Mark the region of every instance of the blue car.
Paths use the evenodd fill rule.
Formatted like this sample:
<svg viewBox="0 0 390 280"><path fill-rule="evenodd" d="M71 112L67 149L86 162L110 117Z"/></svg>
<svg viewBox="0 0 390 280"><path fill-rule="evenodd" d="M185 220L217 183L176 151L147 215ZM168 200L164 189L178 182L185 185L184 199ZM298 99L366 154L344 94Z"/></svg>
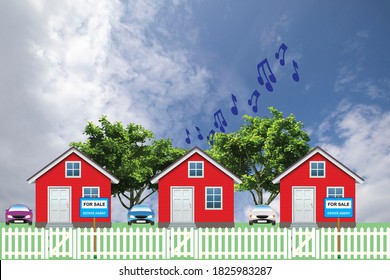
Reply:
<svg viewBox="0 0 390 280"><path fill-rule="evenodd" d="M128 212L128 225L131 225L132 223L139 224L143 224L150 223L153 227L154 223L155 214L154 212L149 206L143 205L134 205Z"/></svg>

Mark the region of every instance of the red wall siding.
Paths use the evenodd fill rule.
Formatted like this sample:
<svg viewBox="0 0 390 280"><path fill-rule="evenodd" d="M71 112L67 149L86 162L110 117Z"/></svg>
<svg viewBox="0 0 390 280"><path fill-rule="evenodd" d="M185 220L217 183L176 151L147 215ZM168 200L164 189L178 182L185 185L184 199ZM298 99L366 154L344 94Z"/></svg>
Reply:
<svg viewBox="0 0 390 280"><path fill-rule="evenodd" d="M111 180L98 171L91 165L75 154L71 154L66 158L44 174L36 180L36 222L48 222L48 187L65 187L70 186L71 188L70 192L71 196L71 222L92 222L92 218L80 218L80 199L82 196L82 187L91 186L100 187L100 197L109 198L109 206L111 210ZM65 178L65 161L81 161L81 178ZM111 222L111 211L110 209L108 218L102 218L96 219L96 221L103 222Z"/></svg>
<svg viewBox="0 0 390 280"><path fill-rule="evenodd" d="M301 187L305 186L310 187L315 187L315 194L316 204L315 206L316 222L336 222L337 218L324 218L324 200L327 196L327 187L344 187L344 197L353 198L356 206L355 193L355 180L320 154L317 153L290 173L280 180L280 222L292 222L292 187ZM326 171L326 178L310 178L309 169L309 161L325 161ZM355 222L355 217L351 218L343 218L343 222Z"/></svg>
<svg viewBox="0 0 390 280"><path fill-rule="evenodd" d="M171 205L170 201L171 189L172 186L179 187L194 187L194 202L195 206L194 213L194 222L234 222L234 180L228 176L197 153L196 153L189 158L159 180L159 189L158 193L159 205L159 222L170 222ZM222 210L205 210L205 187L223 187L223 203ZM204 161L204 178L188 178L188 161Z"/></svg>

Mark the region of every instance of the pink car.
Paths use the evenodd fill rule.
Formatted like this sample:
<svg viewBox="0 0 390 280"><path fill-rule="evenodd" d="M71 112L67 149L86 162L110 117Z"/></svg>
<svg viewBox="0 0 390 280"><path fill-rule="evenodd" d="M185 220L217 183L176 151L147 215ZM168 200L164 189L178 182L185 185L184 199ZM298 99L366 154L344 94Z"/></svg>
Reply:
<svg viewBox="0 0 390 280"><path fill-rule="evenodd" d="M15 204L10 207L6 210L5 211L5 221L7 226L11 223L27 223L32 226L32 221L33 215L32 210L27 207L27 206L20 204Z"/></svg>

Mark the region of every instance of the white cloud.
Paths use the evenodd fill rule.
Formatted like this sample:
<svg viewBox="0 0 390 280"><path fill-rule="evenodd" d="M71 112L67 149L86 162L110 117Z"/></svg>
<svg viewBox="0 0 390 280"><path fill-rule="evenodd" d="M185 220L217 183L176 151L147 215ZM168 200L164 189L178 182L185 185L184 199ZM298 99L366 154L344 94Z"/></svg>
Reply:
<svg viewBox="0 0 390 280"><path fill-rule="evenodd" d="M128 5L119 1L29 1L22 4L18 1L8 1L0 10L0 35L2 39L0 46L0 116L4 121L0 123L2 134L0 141L1 173L0 199L4 205L15 202L23 202L34 206L34 187L27 184L26 179L65 150L70 142L83 140L82 132L88 120L96 122L101 115L106 114L111 121L133 122L143 125L160 136L175 138L183 133L183 122L202 111L208 112L202 107L209 102L209 83L211 76L207 68L194 62L184 45L196 39L197 30L186 24L185 17L191 16L191 5L184 3L173 6L155 1L129 1ZM187 32L192 36L186 37Z"/></svg>
<svg viewBox="0 0 390 280"><path fill-rule="evenodd" d="M366 73L367 63L364 50L365 50L367 41L370 37L370 31L365 29L359 31L352 37L345 41L343 49L343 55L346 59L340 62L340 66L337 71L338 73L334 85L334 91L344 93L351 92L365 95L372 99L381 99L388 100L388 93L390 89L390 80L386 77L373 77L369 74ZM355 58L350 61L347 60L351 57Z"/></svg>
<svg viewBox="0 0 390 280"><path fill-rule="evenodd" d="M291 19L285 14L283 14L279 16L277 20L276 20L271 23L266 24L260 37L259 41L261 45L264 49L269 49L270 47L279 46L282 42L283 44L283 39L281 34L283 34L288 31L291 24Z"/></svg>
<svg viewBox="0 0 390 280"><path fill-rule="evenodd" d="M367 79L363 81L356 83L353 85L351 90L354 92L367 94L371 99L384 99L388 100L389 98L390 86L390 79L386 78L382 79L379 79L375 80L371 79Z"/></svg>
<svg viewBox="0 0 390 280"><path fill-rule="evenodd" d="M321 140L319 144L332 155L365 179L365 183L357 185L357 193L356 197L357 205L357 220L360 222L384 222L388 220L390 209L389 200L390 202L390 173L388 168L390 163L390 112L382 110L376 106L359 104L355 106L344 101L329 118L324 121L326 128L322 133L337 133L340 139L340 143L331 142L328 138Z"/></svg>
<svg viewBox="0 0 390 280"><path fill-rule="evenodd" d="M342 92L348 89L348 88L357 78L357 73L345 65L338 69L338 76L336 79L334 86L334 91L337 92Z"/></svg>

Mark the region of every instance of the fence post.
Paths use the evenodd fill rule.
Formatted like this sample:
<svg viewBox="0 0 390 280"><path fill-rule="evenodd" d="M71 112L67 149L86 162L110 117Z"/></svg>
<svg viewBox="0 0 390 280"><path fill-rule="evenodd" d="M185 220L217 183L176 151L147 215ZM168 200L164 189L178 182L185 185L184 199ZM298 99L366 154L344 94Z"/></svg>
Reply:
<svg viewBox="0 0 390 280"><path fill-rule="evenodd" d="M162 241L161 247L162 245L162 257L163 259L167 259L167 250L168 250L166 246L167 242L166 239L167 241L167 234L165 226L164 229L163 227L161 233L162 238L161 243Z"/></svg>
<svg viewBox="0 0 390 280"><path fill-rule="evenodd" d="M145 226L142 231L142 250L143 254L142 255L143 259L146 259L147 253L146 249L147 245L147 234L146 234L147 232Z"/></svg>
<svg viewBox="0 0 390 280"><path fill-rule="evenodd" d="M377 245L377 229L376 226L373 230L373 236L374 234L373 243L373 254L374 254L373 258L376 259L377 259L378 252L377 247L378 243Z"/></svg>
<svg viewBox="0 0 390 280"><path fill-rule="evenodd" d="M123 230L124 236L122 236L122 248L124 248L125 252L130 252L131 243L130 240L130 233L132 232L132 228L124 227ZM127 255L126 253L126 260L129 256L128 253ZM127 245L130 248L128 249L127 250ZM131 252L130 255L131 257Z"/></svg>
<svg viewBox="0 0 390 280"><path fill-rule="evenodd" d="M282 228L279 228L281 231L283 235L284 245L283 247L284 249L283 259L291 259L291 237L290 230L286 228L280 229Z"/></svg>
<svg viewBox="0 0 390 280"><path fill-rule="evenodd" d="M386 256L383 255L385 254L384 247L384 235L383 228L382 226L379 230L380 241L379 248L380 248L379 251L379 258L382 259Z"/></svg>
<svg viewBox="0 0 390 280"><path fill-rule="evenodd" d="M224 235L224 259L228 259L229 257L229 238L231 238L230 231L231 233L231 229L229 228L225 228L223 229Z"/></svg>
<svg viewBox="0 0 390 280"><path fill-rule="evenodd" d="M210 254L209 254L210 252L209 247L210 249L209 242L209 238L210 234L209 236L210 229L208 228L204 228L204 240L205 238L204 250L202 252L204 253L204 257L207 259L209 258Z"/></svg>
<svg viewBox="0 0 390 280"><path fill-rule="evenodd" d="M315 229L315 236L316 234L315 244L312 245L315 246L315 257L316 259L320 259L320 231L319 229Z"/></svg>
<svg viewBox="0 0 390 280"><path fill-rule="evenodd" d="M354 259L357 259L358 255L358 232L357 228L354 228L353 231L354 247L353 245L354 251Z"/></svg>
<svg viewBox="0 0 390 280"><path fill-rule="evenodd" d="M175 229L173 228L166 230L167 235L166 236L166 249L167 259L171 259L171 238L173 238L172 235L172 231Z"/></svg>
<svg viewBox="0 0 390 280"><path fill-rule="evenodd" d="M23 250L27 251L27 259L31 259L32 253L32 245L31 247L32 240L32 236L31 227L27 227L29 228L25 231L25 236L23 238L25 241L26 242L24 246L25 249Z"/></svg>
<svg viewBox="0 0 390 280"><path fill-rule="evenodd" d="M276 238L275 233L274 227L271 227L269 231L269 238L268 238L270 243L269 246L270 249L268 250L269 256L272 259L276 259L277 257L278 252L277 251L277 245L275 239Z"/></svg>
<svg viewBox="0 0 390 280"><path fill-rule="evenodd" d="M387 251L387 256L386 254L387 259L390 259L390 228L388 228L390 227L386 228L386 235L387 239L386 237L387 248L386 253Z"/></svg>
<svg viewBox="0 0 390 280"><path fill-rule="evenodd" d="M2 247L1 254L1 259L5 259L5 245L4 241L5 235L5 229L4 226L1 230L1 249Z"/></svg>
<svg viewBox="0 0 390 280"><path fill-rule="evenodd" d="M347 248L346 250L344 246L344 252L347 253L347 259L351 259L351 251L352 253L351 244L352 242L351 241L352 237L351 239L351 228L348 227L345 232L344 240L345 239L347 243Z"/></svg>
<svg viewBox="0 0 390 280"><path fill-rule="evenodd" d="M78 259L79 255L78 257L78 246L79 246L77 242L78 230L79 229L72 229L72 232L71 230L73 237L73 252L72 256L73 254L73 259Z"/></svg>
<svg viewBox="0 0 390 280"><path fill-rule="evenodd" d="M313 258L315 258L316 254L315 247L316 241L315 228L311 228L311 235L312 239L311 240L311 248L310 252L311 250L310 256ZM307 249L308 251L310 247L309 246L309 241L307 245Z"/></svg>
<svg viewBox="0 0 390 280"><path fill-rule="evenodd" d="M242 231L240 227L238 230L238 244L237 253L239 257L239 259L242 259L242 253L241 255L242 249L241 239Z"/></svg>
<svg viewBox="0 0 390 280"><path fill-rule="evenodd" d="M203 259L204 254L203 253L203 242L205 234L204 232L205 230L204 228L200 228L198 229L199 241L198 239L199 245L198 249L199 259Z"/></svg>
<svg viewBox="0 0 390 280"><path fill-rule="evenodd" d="M254 259L255 247L255 238L254 229L255 228L251 227L250 232L251 245L250 246L251 250L250 248L251 254L251 259Z"/></svg>
<svg viewBox="0 0 390 280"><path fill-rule="evenodd" d="M371 230L368 226L367 230L366 239L367 237L366 241L367 239L367 249L368 257L370 260L372 256L371 252L372 254L371 245Z"/></svg>

